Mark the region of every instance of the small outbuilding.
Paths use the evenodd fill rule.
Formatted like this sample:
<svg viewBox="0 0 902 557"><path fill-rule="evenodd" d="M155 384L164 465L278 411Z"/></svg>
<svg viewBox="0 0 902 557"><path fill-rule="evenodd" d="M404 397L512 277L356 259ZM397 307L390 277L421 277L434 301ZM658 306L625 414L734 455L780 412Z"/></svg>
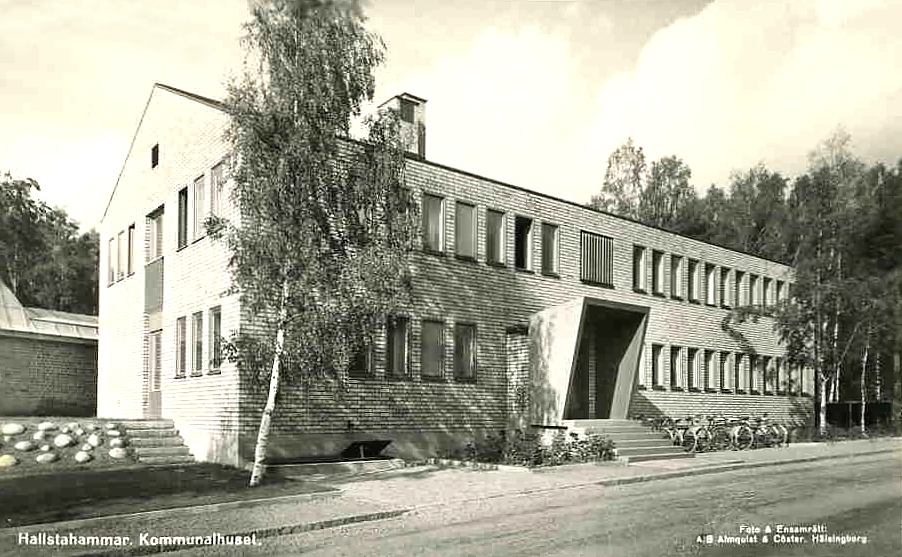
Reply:
<svg viewBox="0 0 902 557"><path fill-rule="evenodd" d="M46 415L91 416L96 415L98 322L95 316L35 308L24 307L7 285L0 281L0 415L37 416Z"/></svg>

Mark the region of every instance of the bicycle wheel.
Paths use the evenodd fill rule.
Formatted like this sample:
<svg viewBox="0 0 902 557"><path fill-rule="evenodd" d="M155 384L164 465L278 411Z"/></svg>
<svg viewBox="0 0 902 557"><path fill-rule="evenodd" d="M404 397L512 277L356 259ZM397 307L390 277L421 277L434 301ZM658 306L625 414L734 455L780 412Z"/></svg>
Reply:
<svg viewBox="0 0 902 557"><path fill-rule="evenodd" d="M742 425L744 426L736 426L731 430L732 445L737 450L745 450L750 448L754 441L754 436L752 431L749 427Z"/></svg>
<svg viewBox="0 0 902 557"><path fill-rule="evenodd" d="M719 451L730 449L731 444L731 440L729 431L725 427L717 426L713 430L710 443L712 450Z"/></svg>
<svg viewBox="0 0 902 557"><path fill-rule="evenodd" d="M711 450L711 434L708 428L704 426L700 426L695 429L694 433L696 437L696 443L695 450L702 452L709 450Z"/></svg>
<svg viewBox="0 0 902 557"><path fill-rule="evenodd" d="M788 430L781 424L776 424L771 428L775 438L775 444L778 446L783 446L788 445Z"/></svg>
<svg viewBox="0 0 902 557"><path fill-rule="evenodd" d="M695 432L689 429L682 431L681 440L680 444L686 452L691 452L695 450L697 445L697 438Z"/></svg>

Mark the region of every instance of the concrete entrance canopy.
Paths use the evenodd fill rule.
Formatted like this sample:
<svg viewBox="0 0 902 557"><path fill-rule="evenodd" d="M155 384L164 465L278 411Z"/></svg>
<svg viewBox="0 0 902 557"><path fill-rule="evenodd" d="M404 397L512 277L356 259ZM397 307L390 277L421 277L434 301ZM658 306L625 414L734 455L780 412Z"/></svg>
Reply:
<svg viewBox="0 0 902 557"><path fill-rule="evenodd" d="M535 313L529 320L530 390L528 424L539 427L562 426L565 419L592 418L625 418L636 379L646 327L649 308L588 297L582 297Z"/></svg>

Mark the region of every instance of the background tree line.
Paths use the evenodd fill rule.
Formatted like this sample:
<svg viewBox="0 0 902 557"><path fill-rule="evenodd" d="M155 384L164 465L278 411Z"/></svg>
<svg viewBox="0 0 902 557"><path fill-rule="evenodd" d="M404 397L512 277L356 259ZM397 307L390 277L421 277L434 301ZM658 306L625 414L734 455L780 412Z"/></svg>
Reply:
<svg viewBox="0 0 902 557"><path fill-rule="evenodd" d="M79 226L63 209L51 207L32 195L41 189L38 182L30 178L14 179L9 172L0 175L0 278L25 306L96 315L98 302L98 263L99 235L94 229L79 233Z"/></svg>
<svg viewBox="0 0 902 557"><path fill-rule="evenodd" d="M590 206L723 246L792 265L796 273L791 300L772 309L741 308L735 312L740 321L767 312L774 316L791 365L807 366L815 371L816 391L822 411L818 424L825 426L823 411L826 402L890 398L900 384L897 356L902 350L902 159L892 168L880 163L867 165L851 151L849 135L840 129L810 152L807 171L793 180L760 164L746 171L734 171L725 189L712 184L702 197L690 184L691 170L678 156L667 156L648 164L643 149L629 139L610 154L600 193L591 198Z"/></svg>

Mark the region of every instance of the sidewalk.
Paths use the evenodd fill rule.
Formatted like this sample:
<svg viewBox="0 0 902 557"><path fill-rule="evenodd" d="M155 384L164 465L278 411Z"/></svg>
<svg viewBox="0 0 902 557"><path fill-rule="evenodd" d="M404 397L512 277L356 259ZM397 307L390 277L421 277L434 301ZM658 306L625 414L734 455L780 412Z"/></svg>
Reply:
<svg viewBox="0 0 902 557"><path fill-rule="evenodd" d="M613 485L785 463L845 457L902 450L902 438L837 442L836 444L808 443L755 451L710 453L691 459L646 462L629 465L614 463L584 464L532 470L509 468L491 471L433 466L419 466L345 478L330 483L343 491L338 495L301 495L253 503L216 505L5 529L0 529L0 555L143 555L176 549L180 546L140 545L141 536L209 536L215 533L255 535L266 547L264 537L331 527L342 524L400 516L414 509L460 501L508 496L589 485ZM18 539L22 533L70 536L100 536L128 536L132 545L118 549L108 546L77 545L59 546L19 544Z"/></svg>

